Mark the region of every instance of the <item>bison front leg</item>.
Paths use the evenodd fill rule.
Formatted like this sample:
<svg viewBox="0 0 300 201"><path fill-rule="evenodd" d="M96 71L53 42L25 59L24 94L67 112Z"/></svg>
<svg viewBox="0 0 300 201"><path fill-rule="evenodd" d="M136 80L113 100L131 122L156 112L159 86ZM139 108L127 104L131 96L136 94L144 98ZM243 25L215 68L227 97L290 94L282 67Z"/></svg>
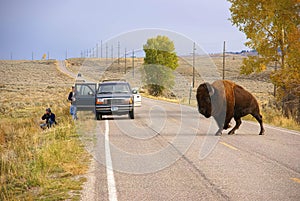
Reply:
<svg viewBox="0 0 300 201"><path fill-rule="evenodd" d="M218 126L218 128L219 128L215 134L217 136L223 135L222 134L223 129L224 125L224 118L220 117L214 117Z"/></svg>
<svg viewBox="0 0 300 201"><path fill-rule="evenodd" d="M223 129L221 128L219 128L215 135L216 136L221 136L222 134Z"/></svg>
<svg viewBox="0 0 300 201"><path fill-rule="evenodd" d="M235 121L236 121L236 125L234 127L228 134L229 135L231 135L235 133L235 132L240 126L242 122L240 117L234 117Z"/></svg>

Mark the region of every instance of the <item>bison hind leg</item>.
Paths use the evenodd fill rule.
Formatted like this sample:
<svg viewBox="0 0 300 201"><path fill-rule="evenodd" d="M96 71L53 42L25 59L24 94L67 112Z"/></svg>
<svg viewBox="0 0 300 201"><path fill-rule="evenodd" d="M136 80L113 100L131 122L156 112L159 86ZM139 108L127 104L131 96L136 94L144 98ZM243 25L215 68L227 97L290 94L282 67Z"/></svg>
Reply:
<svg viewBox="0 0 300 201"><path fill-rule="evenodd" d="M256 113L254 114L250 114L259 122L260 126L260 131L259 135L264 135L265 130L264 130L262 118L262 115L258 114L260 113Z"/></svg>
<svg viewBox="0 0 300 201"><path fill-rule="evenodd" d="M235 132L240 126L242 122L240 117L234 117L235 121L236 121L236 125L234 127L228 134L229 135L231 135L235 133Z"/></svg>

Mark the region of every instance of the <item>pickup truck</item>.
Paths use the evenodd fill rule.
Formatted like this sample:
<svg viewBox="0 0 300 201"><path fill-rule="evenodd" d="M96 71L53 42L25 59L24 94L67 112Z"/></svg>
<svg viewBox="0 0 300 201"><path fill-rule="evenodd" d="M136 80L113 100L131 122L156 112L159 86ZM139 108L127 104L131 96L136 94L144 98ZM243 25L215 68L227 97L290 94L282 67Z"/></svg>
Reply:
<svg viewBox="0 0 300 201"><path fill-rule="evenodd" d="M120 80L114 81L116 80L107 80L109 81L104 81L100 83L75 83L75 89L76 89L75 93L76 101L75 103L78 111L93 111L97 120L102 120L103 115L128 115L130 119L134 119L134 95L132 90L128 82Z"/></svg>

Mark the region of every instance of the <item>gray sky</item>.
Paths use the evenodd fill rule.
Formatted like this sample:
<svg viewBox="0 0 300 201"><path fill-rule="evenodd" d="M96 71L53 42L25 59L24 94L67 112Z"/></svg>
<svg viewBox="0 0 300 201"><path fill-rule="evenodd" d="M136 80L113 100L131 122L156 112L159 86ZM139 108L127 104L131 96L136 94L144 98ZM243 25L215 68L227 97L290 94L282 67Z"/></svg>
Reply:
<svg viewBox="0 0 300 201"><path fill-rule="evenodd" d="M10 54L12 51L13 59L31 59L33 51L35 59L40 59L44 53L50 52L50 58L60 59L65 58L66 48L68 51L68 57L79 57L82 50L88 49L93 47L101 40L105 41L119 34L137 29L150 28L165 29L182 34L199 44L206 52L211 53L222 52L223 41L227 42L227 51L240 51L247 48L243 45L246 40L244 34L231 25L229 8L230 4L225 0L130 0L126 1L118 0L50 0L46 1L42 0L0 0L0 59L10 59Z"/></svg>

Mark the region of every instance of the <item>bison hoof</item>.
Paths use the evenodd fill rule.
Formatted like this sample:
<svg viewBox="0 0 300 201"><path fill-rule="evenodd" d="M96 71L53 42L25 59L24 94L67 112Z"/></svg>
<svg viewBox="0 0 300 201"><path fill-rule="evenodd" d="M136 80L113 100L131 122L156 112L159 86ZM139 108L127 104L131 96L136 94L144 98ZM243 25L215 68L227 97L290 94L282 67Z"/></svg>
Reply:
<svg viewBox="0 0 300 201"><path fill-rule="evenodd" d="M222 128L226 130L227 130L227 129L232 127L229 123L228 125L226 125Z"/></svg>
<svg viewBox="0 0 300 201"><path fill-rule="evenodd" d="M222 134L222 132L218 132L214 135L217 136L221 136Z"/></svg>
<svg viewBox="0 0 300 201"><path fill-rule="evenodd" d="M228 134L228 135L232 135L235 134L235 130L231 130Z"/></svg>
<svg viewBox="0 0 300 201"><path fill-rule="evenodd" d="M259 135L264 135L265 134L265 130L264 129L260 131Z"/></svg>

